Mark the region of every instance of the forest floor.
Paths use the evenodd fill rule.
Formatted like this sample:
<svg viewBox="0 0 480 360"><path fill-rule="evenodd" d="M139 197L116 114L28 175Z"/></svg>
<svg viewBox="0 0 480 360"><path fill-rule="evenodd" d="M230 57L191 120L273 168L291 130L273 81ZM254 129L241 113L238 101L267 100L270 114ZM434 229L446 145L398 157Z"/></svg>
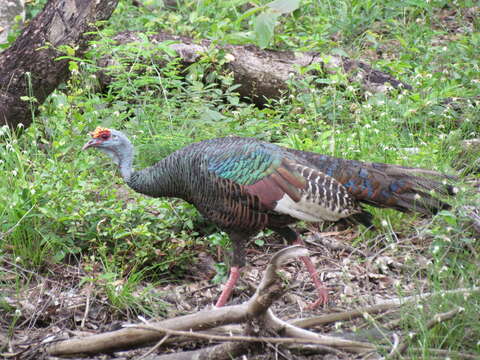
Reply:
<svg viewBox="0 0 480 360"><path fill-rule="evenodd" d="M323 308L308 311L308 305L316 299L316 292L308 273L300 261L292 261L282 267L284 279L290 285L283 297L272 306L274 313L283 320L289 321L329 314L336 314L377 304L383 301L430 292L427 268L431 262L429 258L430 238L419 235L399 236L392 241L381 234L368 244L355 242L361 229L321 232L312 224L309 230L303 234L303 238L324 283L329 288L329 303ZM0 334L10 334L9 338L2 336L0 340L10 351L2 353L6 358L32 358L32 350L38 349L38 358L53 359L39 351L46 342L116 330L125 324L140 323L139 319L133 314L113 309L104 292L89 283L83 281L87 275L80 264L54 264L49 273L54 275L47 278L27 271L12 263L9 270L16 273L22 272L29 280L31 285L21 290L10 288L0 288L8 305L17 309L17 317L12 331L12 321L5 316L0 322ZM210 281L215 272L213 259L205 250L194 260L190 269L181 283L147 288L154 298L160 299L158 308L162 314L161 319L171 318L211 308L223 287ZM403 318L398 307L373 316L341 321L327 321L323 324L309 329L318 333L354 339L367 339L381 335L388 341ZM248 265L244 268L243 275L228 305L244 302L252 296L273 253L286 246L273 234L266 239L266 243L260 247L251 242L248 248ZM256 355L251 359L317 359L319 354L293 354L286 350L271 346L263 355ZM134 359L147 352L148 348L118 352L93 358ZM163 353L191 350L208 344L208 342L190 342L176 343L162 350ZM327 356L328 359L347 359L353 357L348 352ZM429 219L418 219L418 227L422 227ZM360 358L379 358L378 354L368 354ZM424 306L420 302L415 306Z"/></svg>

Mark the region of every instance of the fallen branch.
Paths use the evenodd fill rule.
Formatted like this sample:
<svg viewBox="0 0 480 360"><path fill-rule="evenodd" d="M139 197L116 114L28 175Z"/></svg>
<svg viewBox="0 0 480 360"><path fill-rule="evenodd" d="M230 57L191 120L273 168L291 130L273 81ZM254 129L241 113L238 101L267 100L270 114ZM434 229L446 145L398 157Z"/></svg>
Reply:
<svg viewBox="0 0 480 360"><path fill-rule="evenodd" d="M352 320L356 318L364 316L364 314L374 314L378 313L395 308L400 306L400 304L380 304L375 306L365 307L354 310L337 313L322 315L323 316L314 317L303 319L298 319L288 322L292 325L297 326L303 328L309 328L315 326L322 325L339 321L347 321Z"/></svg>
<svg viewBox="0 0 480 360"><path fill-rule="evenodd" d="M363 317L366 314L374 314L397 308L405 304L413 302L417 302L424 299L435 296L442 296L456 294L467 294L476 292L480 292L480 287L474 287L472 288L463 288L438 292L427 293L405 297L379 301L376 305L366 307L362 307L355 310L323 315L316 317L312 317L304 319L296 319L289 322L289 324L302 328L309 328L315 326L322 325L338 321L348 321L359 317Z"/></svg>
<svg viewBox="0 0 480 360"><path fill-rule="evenodd" d="M278 267L286 260L293 257L304 256L309 252L301 246L291 246L276 253L272 258L265 272L261 282L252 298L244 304L202 311L198 313L143 325L130 325L123 329L117 331L80 338L72 339L52 344L48 344L45 349L47 354L57 356L106 353L143 346L159 341L166 342L166 336L171 338L175 336L203 339L213 341L225 341L226 343L208 348L186 353L163 355L154 359L185 359L194 356L199 359L221 359L226 353L229 357L232 353L241 353L251 349L248 343L256 344L261 343L290 344L313 344L318 345L320 350L326 352L336 352L335 348L355 353L360 353L376 350L372 344L321 335L295 327L275 317L269 309L272 303L284 293L285 287L277 272ZM249 326L255 328L281 333L285 338L261 336L227 336L201 333L197 331L234 323L245 323L249 324L253 321L261 322L261 326Z"/></svg>
<svg viewBox="0 0 480 360"><path fill-rule="evenodd" d="M402 305L410 302L414 302L435 296L442 296L448 295L461 294L465 295L477 292L480 292L480 287L473 287L471 288L461 288L455 289L436 292L431 292L400 298L391 299L378 301L376 306L385 305Z"/></svg>
<svg viewBox="0 0 480 360"><path fill-rule="evenodd" d="M332 336L322 335L294 326L278 318L269 310L266 312L266 324L269 328L273 329L281 335L291 337L314 340L319 344L336 348L355 353L362 353L372 351L376 349L374 345L369 343L354 341Z"/></svg>
<svg viewBox="0 0 480 360"><path fill-rule="evenodd" d="M106 353L138 347L145 346L160 340L162 336L156 332L150 330L138 329L128 327L117 331L109 332L81 338L75 338L55 343L50 345L46 348L46 352L50 355L55 356L62 356L80 354L91 354ZM207 329L222 325L243 322L247 319L246 305L244 304L210 310L206 310L193 314L170 319L154 323L152 325L173 330L191 330L193 331Z"/></svg>
<svg viewBox="0 0 480 360"><path fill-rule="evenodd" d="M300 337L297 338L293 337L260 337L246 336L224 335L216 335L199 332L184 331L180 331L163 328L156 326L146 324L144 325L132 325L131 328L148 330L157 332L162 335L169 336L174 335L189 338L203 339L203 340L224 342L228 341L239 342L262 342L276 344L309 344L326 345L326 341L318 339L314 337L310 338ZM347 342L343 342L340 344L357 345L359 344L356 342L351 342L347 340ZM330 344L338 345L338 342L331 342Z"/></svg>

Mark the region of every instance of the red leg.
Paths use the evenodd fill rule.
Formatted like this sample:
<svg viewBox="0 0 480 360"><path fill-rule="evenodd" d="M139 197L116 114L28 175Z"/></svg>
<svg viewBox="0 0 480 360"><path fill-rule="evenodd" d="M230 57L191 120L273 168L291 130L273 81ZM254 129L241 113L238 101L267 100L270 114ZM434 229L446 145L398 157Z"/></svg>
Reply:
<svg viewBox="0 0 480 360"><path fill-rule="evenodd" d="M313 263L309 257L305 256L306 257L300 257L301 261L302 260L310 274L313 282L318 292L319 298L315 302L308 306L308 309L313 309L320 305L326 304L328 301L328 290L323 284L320 279L317 271ZM293 244L304 246L304 242L299 238Z"/></svg>
<svg viewBox="0 0 480 360"><path fill-rule="evenodd" d="M217 307L221 307L225 305L225 304L228 300L240 276L240 271L239 267L233 266L235 267L231 267L230 272L229 278L225 285L225 286L215 306Z"/></svg>

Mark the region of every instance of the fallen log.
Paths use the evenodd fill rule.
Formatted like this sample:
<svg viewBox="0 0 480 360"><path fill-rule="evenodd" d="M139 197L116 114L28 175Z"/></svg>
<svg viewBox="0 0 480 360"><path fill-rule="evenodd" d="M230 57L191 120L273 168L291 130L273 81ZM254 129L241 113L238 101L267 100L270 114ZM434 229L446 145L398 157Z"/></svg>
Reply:
<svg viewBox="0 0 480 360"><path fill-rule="evenodd" d="M208 40L195 40L188 37L160 32L147 37L153 45L165 42L175 42L167 46L175 51L184 69L199 61L204 55L212 53L212 46L222 51L225 55L225 62L221 65L224 71L233 73L234 82L240 86L237 90L241 96L251 99L255 104L262 106L270 99L278 99L288 91L288 83L293 77L300 78L305 75L301 73L300 69L308 67L312 69L308 74L319 75L319 68L322 72L331 73L342 71L346 73L350 81L358 81L365 90L372 92L386 92L390 89L395 88L413 89L409 85L384 72L374 69L364 62L333 54L321 54L317 52L304 52L264 50L252 45L243 46L226 44L222 45L214 45ZM105 88L115 79L109 75L108 66L117 67L118 60L108 54L100 60L98 64L102 70L98 74L100 85ZM117 34L113 39L118 44L123 44L144 43L144 37L141 38L138 32L128 31ZM159 64L162 65L162 57L158 57ZM153 60L149 58L149 63Z"/></svg>

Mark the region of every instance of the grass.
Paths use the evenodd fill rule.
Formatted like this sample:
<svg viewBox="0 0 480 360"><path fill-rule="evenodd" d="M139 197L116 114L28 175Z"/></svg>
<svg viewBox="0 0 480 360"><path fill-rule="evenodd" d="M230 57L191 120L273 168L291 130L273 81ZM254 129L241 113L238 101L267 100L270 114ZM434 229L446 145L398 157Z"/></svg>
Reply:
<svg viewBox="0 0 480 360"><path fill-rule="evenodd" d="M479 179L467 171L479 155L465 155L461 147L462 140L480 137L480 110L472 99L480 93L478 49L480 45L479 19L466 16L474 1L377 1L373 0L303 1L295 12L279 18L271 48L298 51L341 52L362 59L412 85L413 91L394 91L389 94L369 94L340 74L324 74L291 82L291 96L273 101L262 110L242 101L238 96L232 76L215 67L221 57L213 51L182 75L176 60L165 50L166 65L160 68L153 64L159 52L146 40L134 45L114 45L111 37L118 31L135 29L145 32L164 30L197 38L208 38L219 44L235 39L230 35L253 30L254 16L240 17L249 9L250 3L236 0L220 1L180 1L177 10L165 10L158 1L145 1L145 7L135 7L123 0L84 60L72 60L73 77L42 104L34 123L19 136L4 127L0 129L0 170L4 175L0 179L0 258L45 276L52 276L50 265L83 261L85 268L83 283L95 284L113 308L123 313L158 313L147 292L137 295L136 288L146 283L180 281L195 253L195 244L225 244L225 237L215 235L191 206L175 200L152 200L125 190L120 179L112 176L116 169L108 159L79 151L88 132L100 124L121 129L130 134L138 150L137 166L142 167L193 141L232 134L254 137L287 146L346 158L393 163L429 168L449 173L458 172ZM384 233L418 233L430 243L426 255L431 261L427 276L432 290L478 286L478 240L468 226L468 211L463 207L480 203L480 196L463 186L452 210L443 212L419 229L415 217L391 211L373 209L377 225L385 224ZM415 345L426 350L422 355L410 354L412 358L428 358L428 347L480 352L479 302L477 297L449 296L405 313L402 329L420 331ZM119 62L109 69L114 81L107 93L97 93L94 61L106 53L114 54ZM444 312L453 307L465 308L461 316L431 329L421 328L432 313ZM19 275L13 278L0 265L0 288L23 289L33 279ZM18 323L18 313L0 297L0 311L10 313L11 325ZM445 98L455 98L461 105L459 109L441 105ZM29 11L34 14L40 3L31 2ZM375 236L368 233L360 240L368 242ZM461 169L454 169L460 156L463 160ZM207 72L210 82L201 81ZM220 275L226 269L219 264Z"/></svg>

